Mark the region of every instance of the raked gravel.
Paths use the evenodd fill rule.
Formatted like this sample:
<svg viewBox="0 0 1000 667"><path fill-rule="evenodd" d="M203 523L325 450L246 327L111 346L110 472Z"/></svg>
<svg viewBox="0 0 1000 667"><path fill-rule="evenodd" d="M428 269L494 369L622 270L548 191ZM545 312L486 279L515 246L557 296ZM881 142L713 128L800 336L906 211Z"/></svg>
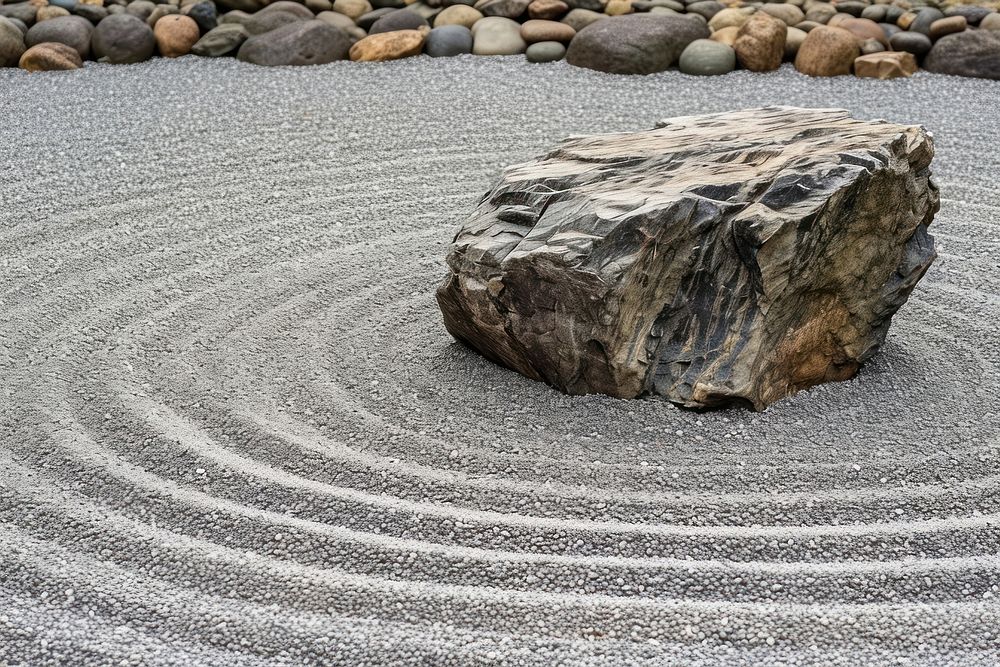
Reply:
<svg viewBox="0 0 1000 667"><path fill-rule="evenodd" d="M206 664L455 665L994 665L1000 658L1000 372L1000 109L1000 82L918 74L909 80L809 79L791 70L700 79L674 73L628 78L514 58L462 58L275 69L191 57L44 75L0 70L0 665ZM565 396L485 361L450 340L433 299L451 234L504 166L537 155L568 134L643 129L664 117L768 105L843 106L859 117L925 124L935 135L942 208L932 227L941 255L894 321L884 350L853 381L823 386L780 402L765 412L684 412L665 402Z"/></svg>

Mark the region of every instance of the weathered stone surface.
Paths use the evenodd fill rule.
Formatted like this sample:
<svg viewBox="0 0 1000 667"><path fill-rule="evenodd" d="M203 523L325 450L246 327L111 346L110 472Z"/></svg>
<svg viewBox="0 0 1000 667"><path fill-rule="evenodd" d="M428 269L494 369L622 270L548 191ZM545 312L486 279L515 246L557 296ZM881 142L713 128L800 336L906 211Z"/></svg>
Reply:
<svg viewBox="0 0 1000 667"><path fill-rule="evenodd" d="M917 63L913 54L906 52L891 52L887 51L860 56L854 61L854 71L856 76L869 78L886 79L909 77L917 71Z"/></svg>
<svg viewBox="0 0 1000 667"><path fill-rule="evenodd" d="M733 46L738 60L745 69L758 72L771 71L779 67L784 56L787 25L780 20L762 12L753 16L741 26Z"/></svg>
<svg viewBox="0 0 1000 667"><path fill-rule="evenodd" d="M449 332L492 360L572 394L601 393L627 398L653 393L694 409L739 403L760 409L804 387L851 377L883 344L891 319L935 257L933 238L926 232L940 201L929 171L934 146L922 128L850 119L846 110L771 108L668 120L650 131L569 138L540 160L510 167L459 231L448 255L450 273L436 294Z"/></svg>

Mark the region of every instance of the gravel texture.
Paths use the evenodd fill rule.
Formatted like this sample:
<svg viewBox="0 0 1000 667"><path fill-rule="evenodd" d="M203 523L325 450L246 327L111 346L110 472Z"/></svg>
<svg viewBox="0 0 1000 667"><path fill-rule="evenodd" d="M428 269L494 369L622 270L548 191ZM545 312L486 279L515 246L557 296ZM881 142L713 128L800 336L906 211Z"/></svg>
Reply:
<svg viewBox="0 0 1000 667"><path fill-rule="evenodd" d="M999 83L921 73L908 80L809 79L792 71L695 79L675 73L629 78L511 58L420 58L388 64L274 68L189 58L50 75L0 71L0 202L0 664L671 665L993 665L1000 659L1000 416L997 412L1000 321ZM564 396L485 361L448 338L433 297L451 234L504 166L539 154L567 134L649 128L660 117L766 105L845 106L859 117L923 123L935 134L942 208L932 228L941 255L892 324L885 350L853 381L814 388L761 412L684 412L665 402Z"/></svg>

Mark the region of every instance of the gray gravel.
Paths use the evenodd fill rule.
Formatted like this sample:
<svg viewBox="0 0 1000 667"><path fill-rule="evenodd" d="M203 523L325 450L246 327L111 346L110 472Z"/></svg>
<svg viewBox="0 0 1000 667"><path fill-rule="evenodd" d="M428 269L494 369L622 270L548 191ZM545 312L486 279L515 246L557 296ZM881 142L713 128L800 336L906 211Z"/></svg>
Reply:
<svg viewBox="0 0 1000 667"><path fill-rule="evenodd" d="M389 64L263 69L235 62L185 59L46 75L0 70L0 295L0 664L671 665L993 665L1000 659L1000 418L995 407L1000 385L999 83L922 74L905 81L811 80L791 71L696 80L676 73L628 78L508 58L411 59ZM564 396L484 361L448 339L432 296L451 234L503 166L536 155L567 134L649 128L660 117L765 105L844 106L859 116L925 124L937 138L934 171L944 199L934 226L941 256L894 321L885 350L853 381L804 392L761 413L685 413L664 402Z"/></svg>

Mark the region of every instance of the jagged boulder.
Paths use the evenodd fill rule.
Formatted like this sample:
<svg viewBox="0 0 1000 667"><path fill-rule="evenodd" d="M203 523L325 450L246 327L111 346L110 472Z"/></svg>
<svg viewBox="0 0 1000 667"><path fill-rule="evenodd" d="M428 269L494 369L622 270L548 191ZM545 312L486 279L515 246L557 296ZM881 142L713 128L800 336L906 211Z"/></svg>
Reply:
<svg viewBox="0 0 1000 667"><path fill-rule="evenodd" d="M669 119L650 131L569 138L541 159L509 168L458 232L447 258L450 273L436 294L448 332L490 359L571 394L602 393L624 398L654 393L684 406L701 408L740 403L760 410L782 397L821 382L849 379L882 345L891 320L936 256L927 228L939 206L938 192L930 177L932 138L920 127L852 120L846 111L781 107Z"/></svg>

